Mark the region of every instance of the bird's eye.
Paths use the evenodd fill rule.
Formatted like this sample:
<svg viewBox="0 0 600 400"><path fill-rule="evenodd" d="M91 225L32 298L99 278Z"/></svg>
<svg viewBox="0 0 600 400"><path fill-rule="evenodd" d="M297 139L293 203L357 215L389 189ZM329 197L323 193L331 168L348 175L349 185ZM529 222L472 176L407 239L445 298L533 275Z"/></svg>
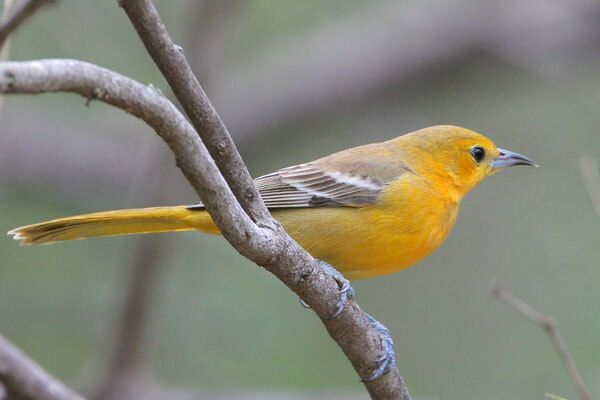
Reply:
<svg viewBox="0 0 600 400"><path fill-rule="evenodd" d="M476 146L471 149L471 154L473 158L477 163L481 163L485 158L486 154L485 149L479 146Z"/></svg>

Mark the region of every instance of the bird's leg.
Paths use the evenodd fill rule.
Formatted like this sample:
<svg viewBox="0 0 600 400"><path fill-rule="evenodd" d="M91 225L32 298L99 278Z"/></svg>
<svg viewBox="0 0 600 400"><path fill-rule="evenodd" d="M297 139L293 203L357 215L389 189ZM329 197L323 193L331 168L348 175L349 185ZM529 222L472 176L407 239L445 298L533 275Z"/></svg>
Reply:
<svg viewBox="0 0 600 400"><path fill-rule="evenodd" d="M339 292L338 292L340 296L335 313L330 318L335 318L342 312L346 305L348 301L354 297L355 291L348 280L337 270L331 265L321 260L316 260L322 267L329 276L335 280L339 287ZM306 308L311 308L308 304L301 299L300 300L301 305Z"/></svg>
<svg viewBox="0 0 600 400"><path fill-rule="evenodd" d="M384 352L384 354L374 362L378 365L371 376L363 381L372 381L377 379L386 374L392 366L394 366L396 361L392 338L387 328L369 314L365 313L368 322L380 335ZM355 291L348 280L342 274L329 264L320 260L316 260L323 268L327 274L335 280L339 287L340 298L337 304L338 308L331 318L335 318L342 312L348 301L354 297ZM301 299L299 299L302 306L306 308L311 308L308 304Z"/></svg>
<svg viewBox="0 0 600 400"><path fill-rule="evenodd" d="M377 379L386 374L393 365L395 365L395 354L393 346L393 341L388 329L382 324L370 315L365 312L368 321L376 331L380 334L384 353L379 359L375 360L377 367L369 378L368 378L363 381L372 381Z"/></svg>

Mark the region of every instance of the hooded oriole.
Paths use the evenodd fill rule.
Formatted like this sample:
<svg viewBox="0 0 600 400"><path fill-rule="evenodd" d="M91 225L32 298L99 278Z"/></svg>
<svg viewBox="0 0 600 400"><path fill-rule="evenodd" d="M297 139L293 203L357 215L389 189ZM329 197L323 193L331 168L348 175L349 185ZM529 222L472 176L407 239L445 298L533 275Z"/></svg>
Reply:
<svg viewBox="0 0 600 400"><path fill-rule="evenodd" d="M323 267L340 286L340 300L334 317L341 312L354 291L347 279L365 278L392 273L408 267L432 252L445 240L455 222L462 198L481 181L504 167L515 165L537 165L522 155L498 148L488 138L464 128L453 126L434 126L410 133L388 141L351 148L314 161L282 169L254 180L261 196L275 218L280 221L288 233L316 258L324 261ZM216 234L220 232L201 203L190 206L159 207L102 212L58 219L14 229L8 233L24 244L46 243L98 236L194 230ZM386 327L367 314L368 321L381 334L385 355L376 360L375 372L366 380L373 380L382 376L395 361L393 342ZM343 276L327 262L342 271Z"/></svg>
<svg viewBox="0 0 600 400"><path fill-rule="evenodd" d="M484 179L504 167L515 165L537 165L522 155L498 148L486 137L461 127L444 125L425 128L388 141L351 148L314 161L285 168L254 179L261 196L273 215L296 241L315 257L332 264L350 279L367 278L391 273L407 268L432 252L445 240L455 222L462 197ZM217 234L218 230L201 204L189 206L160 207L101 212L57 219L14 229L8 233L24 244L47 243L98 236L194 230Z"/></svg>

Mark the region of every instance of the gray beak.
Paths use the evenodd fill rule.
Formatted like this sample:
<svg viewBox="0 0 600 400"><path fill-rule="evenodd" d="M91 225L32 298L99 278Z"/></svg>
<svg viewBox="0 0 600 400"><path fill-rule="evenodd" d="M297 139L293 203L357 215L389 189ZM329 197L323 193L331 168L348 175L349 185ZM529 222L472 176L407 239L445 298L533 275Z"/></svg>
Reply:
<svg viewBox="0 0 600 400"><path fill-rule="evenodd" d="M531 166L538 167L538 164L526 157L520 154L503 149L498 148L500 155L492 161L492 168L501 168L510 166L521 165L527 165Z"/></svg>

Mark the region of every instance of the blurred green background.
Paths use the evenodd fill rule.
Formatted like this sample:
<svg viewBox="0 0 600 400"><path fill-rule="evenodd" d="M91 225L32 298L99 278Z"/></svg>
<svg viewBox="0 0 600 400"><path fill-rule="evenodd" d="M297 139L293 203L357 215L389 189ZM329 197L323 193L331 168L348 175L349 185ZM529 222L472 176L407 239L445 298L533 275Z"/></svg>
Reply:
<svg viewBox="0 0 600 400"><path fill-rule="evenodd" d="M453 234L436 253L407 272L354 283L360 305L392 330L400 368L415 399L541 399L546 391L572 399L577 398L554 348L540 329L488 295L490 280L496 279L530 304L555 317L593 394L600 394L600 245L600 225L587 196L577 164L580 153L598 156L600 116L600 5L592 1L373 1L240 1L208 2L158 0L156 5L176 41L182 44L238 145L253 175L322 156L347 147L387 139L431 124L458 124L488 135L500 146L532 157L541 168L514 168L490 179L466 198ZM145 244L159 246L142 337L135 339L142 355L134 360L136 373L166 386L271 393L319 393L333 390L367 396L352 368L312 312L302 309L293 293L267 273L241 257L221 238L191 233L175 233ZM198 200L180 175L169 152L149 128L123 112L93 101L88 109L80 97L61 95L7 97L0 119L0 231L56 217L99 210L194 202ZM130 278L131 269L140 237L99 239L25 248L6 238L0 240L0 332L68 384L85 391L103 382L114 354L115 329ZM96 63L170 92L121 9L112 1L65 1L41 11L13 37L11 59L76 58Z"/></svg>

